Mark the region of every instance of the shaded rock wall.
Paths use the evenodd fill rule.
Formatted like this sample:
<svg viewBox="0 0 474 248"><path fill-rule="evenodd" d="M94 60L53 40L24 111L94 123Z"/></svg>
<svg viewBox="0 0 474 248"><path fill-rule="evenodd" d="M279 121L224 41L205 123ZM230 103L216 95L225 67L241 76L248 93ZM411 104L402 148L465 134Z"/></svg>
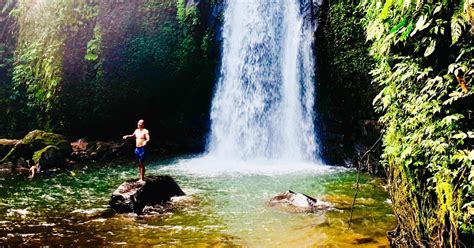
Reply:
<svg viewBox="0 0 474 248"><path fill-rule="evenodd" d="M355 166L357 161L375 142L379 137L379 126L376 121L377 117L373 109L372 102L377 90L370 83L372 79L369 74L373 62L368 53L368 46L365 42L365 35L364 30L360 22L363 15L356 9L356 5L343 0L329 2L325 1L322 6L319 18L319 26L316 34L317 68L317 88L320 137L323 157L327 163L349 166ZM380 146L376 146L370 155L367 171L384 174L377 163Z"/></svg>

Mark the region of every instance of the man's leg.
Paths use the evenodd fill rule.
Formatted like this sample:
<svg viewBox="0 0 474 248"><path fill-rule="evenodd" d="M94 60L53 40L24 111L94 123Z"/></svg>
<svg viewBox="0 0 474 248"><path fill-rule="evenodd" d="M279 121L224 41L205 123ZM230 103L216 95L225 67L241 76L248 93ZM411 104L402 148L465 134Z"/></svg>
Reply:
<svg viewBox="0 0 474 248"><path fill-rule="evenodd" d="M140 174L140 178L143 182L145 173L144 159L145 149L146 148L142 147L140 155L140 169L141 167Z"/></svg>
<svg viewBox="0 0 474 248"><path fill-rule="evenodd" d="M135 148L135 150L134 151L138 161L139 173L139 177L137 178L140 178L141 172L141 165L140 152L139 148Z"/></svg>
<svg viewBox="0 0 474 248"><path fill-rule="evenodd" d="M144 180L144 166L142 160L139 160L139 178L140 180Z"/></svg>
<svg viewBox="0 0 474 248"><path fill-rule="evenodd" d="M36 170L36 166L32 166L31 168L30 166L30 174L29 178L33 178L35 175Z"/></svg>

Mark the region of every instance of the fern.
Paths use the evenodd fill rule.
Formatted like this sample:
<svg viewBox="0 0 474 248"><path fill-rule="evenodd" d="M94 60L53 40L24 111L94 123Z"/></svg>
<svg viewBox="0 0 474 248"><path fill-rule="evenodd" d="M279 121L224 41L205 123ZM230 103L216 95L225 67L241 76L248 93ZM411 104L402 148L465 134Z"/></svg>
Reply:
<svg viewBox="0 0 474 248"><path fill-rule="evenodd" d="M452 44L453 44L457 43L463 32L466 26L466 20L464 20L463 15L458 15L453 15L452 19L451 20L451 32Z"/></svg>
<svg viewBox="0 0 474 248"><path fill-rule="evenodd" d="M382 114L380 120L384 125L384 151L381 162L387 167L389 177L398 176L392 180L406 180L406 189L393 185L391 192L395 207L394 211L399 218L407 220L399 224L406 236L403 240L410 240L407 246L413 245L444 246L464 244L472 244L469 238L474 228L466 206L474 206L474 194L472 185L467 176L459 176L459 172L471 170L473 162L470 155L474 149L474 145L468 134L472 134L472 125L465 116L466 110L461 107L453 108L454 103L474 94L473 87L468 88L473 82L474 47L466 30L468 20L465 2L437 1L400 1L394 5L390 0L380 2L376 0L368 0L361 3L360 9L365 10L366 39L371 43L370 54L378 61L371 73L375 84L383 87L373 102L375 109ZM414 196L407 202L405 198L396 198L401 195ZM423 206L419 211L413 206ZM450 30L451 34L445 34L445 30ZM449 35L451 40L445 39Z"/></svg>

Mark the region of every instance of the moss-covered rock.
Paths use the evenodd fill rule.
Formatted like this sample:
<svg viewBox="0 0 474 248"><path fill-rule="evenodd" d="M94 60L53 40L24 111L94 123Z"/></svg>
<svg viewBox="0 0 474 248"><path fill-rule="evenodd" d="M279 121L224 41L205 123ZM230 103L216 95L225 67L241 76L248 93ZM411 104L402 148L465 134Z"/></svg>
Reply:
<svg viewBox="0 0 474 248"><path fill-rule="evenodd" d="M35 130L28 133L23 139L21 143L25 145L34 150L42 149L47 146L52 145L56 146L60 151L66 154L71 154L72 150L70 143L63 135L52 133L47 132L39 130Z"/></svg>
<svg viewBox="0 0 474 248"><path fill-rule="evenodd" d="M32 158L35 163L40 165L42 169L46 169L59 168L65 166L67 163L65 159L65 157L61 150L56 146L52 145L48 145L42 149L35 152L34 153Z"/></svg>
<svg viewBox="0 0 474 248"><path fill-rule="evenodd" d="M51 145L57 147L65 157L71 154L72 150L71 146L69 142L64 136L57 134L47 132L40 130L35 130L30 132L18 143L13 147L10 151L2 160L2 162L10 161L14 162L20 158L30 159L33 155L33 153Z"/></svg>

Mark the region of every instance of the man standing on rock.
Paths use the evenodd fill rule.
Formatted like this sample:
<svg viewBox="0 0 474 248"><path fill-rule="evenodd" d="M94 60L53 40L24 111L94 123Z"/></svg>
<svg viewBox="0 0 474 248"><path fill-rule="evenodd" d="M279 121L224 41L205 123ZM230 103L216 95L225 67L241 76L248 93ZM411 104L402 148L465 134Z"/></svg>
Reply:
<svg viewBox="0 0 474 248"><path fill-rule="evenodd" d="M144 181L145 169L143 162L144 162L145 147L147 143L148 143L150 139L149 132L148 130L144 128L144 120L140 119L137 124L137 128L132 135L125 135L124 134L123 139L131 138L135 138L136 142L136 144L135 153L138 159L139 169L139 173L140 181Z"/></svg>

